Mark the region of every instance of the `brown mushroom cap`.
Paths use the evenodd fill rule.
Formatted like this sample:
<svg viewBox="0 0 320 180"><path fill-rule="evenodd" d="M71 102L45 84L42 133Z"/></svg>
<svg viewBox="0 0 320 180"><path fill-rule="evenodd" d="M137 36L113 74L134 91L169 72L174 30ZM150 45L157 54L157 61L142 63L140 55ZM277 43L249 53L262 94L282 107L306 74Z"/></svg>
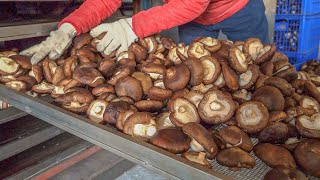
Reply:
<svg viewBox="0 0 320 180"><path fill-rule="evenodd" d="M110 78L113 74L116 68L116 64L114 60L103 60L100 64L98 68L98 70L102 73L105 78Z"/></svg>
<svg viewBox="0 0 320 180"><path fill-rule="evenodd" d="M238 90L233 93L232 96L234 100L241 104L245 102L250 101L252 96L252 93L247 91L246 89L240 89L242 90Z"/></svg>
<svg viewBox="0 0 320 180"><path fill-rule="evenodd" d="M214 83L214 85L220 88L223 88L226 84L222 71L218 77L218 78Z"/></svg>
<svg viewBox="0 0 320 180"><path fill-rule="evenodd" d="M319 169L320 165L320 142L319 140L311 139L306 139L299 143L296 147L294 151L294 157L298 165L308 174L313 176L320 177L320 173Z"/></svg>
<svg viewBox="0 0 320 180"><path fill-rule="evenodd" d="M30 58L28 56L20 55L13 55L9 57L14 60L14 61L20 65L20 67L24 68L25 69L31 69L32 67L32 63L31 65Z"/></svg>
<svg viewBox="0 0 320 180"><path fill-rule="evenodd" d="M244 103L237 109L236 116L237 125L246 132L251 134L252 133L257 133L261 131L266 127L268 123L269 115L267 108L260 102L254 101L251 101Z"/></svg>
<svg viewBox="0 0 320 180"><path fill-rule="evenodd" d="M35 85L32 87L32 91L37 92L35 93L45 94L45 93L49 94L54 90L55 86L44 81L43 81L39 84Z"/></svg>
<svg viewBox="0 0 320 180"><path fill-rule="evenodd" d="M254 152L256 156L269 166L273 168L281 167L284 168L296 168L296 164L290 152L286 149L280 146L273 145L268 143L262 143L264 144L259 144L254 146L253 152Z"/></svg>
<svg viewBox="0 0 320 180"><path fill-rule="evenodd" d="M263 64L259 65L260 69L260 70L263 74L268 76L272 76L273 74L274 65L273 62L269 61L265 62Z"/></svg>
<svg viewBox="0 0 320 180"><path fill-rule="evenodd" d="M264 180L307 180L307 177L300 171L296 169L292 169L278 168L274 168L266 173L264 177Z"/></svg>
<svg viewBox="0 0 320 180"><path fill-rule="evenodd" d="M117 117L119 113L130 109L130 105L126 102L122 101L117 101L119 102L110 102L108 106L107 106L103 116L105 122L112 124L116 124Z"/></svg>
<svg viewBox="0 0 320 180"><path fill-rule="evenodd" d="M190 143L191 149L194 151L199 152L203 151L207 152L207 154L208 158L213 159L216 155L218 152L218 148L213 138L207 129L206 129L201 125L195 122L191 122L186 124L182 127L183 132L189 136L192 140Z"/></svg>
<svg viewBox="0 0 320 180"><path fill-rule="evenodd" d="M239 85L241 89L249 89L254 85L257 80L259 76L259 67L256 65L251 64L250 66L249 64L248 70L244 73L240 74L239 79Z"/></svg>
<svg viewBox="0 0 320 180"><path fill-rule="evenodd" d="M235 126L228 126L224 128L218 131L220 132L218 133L221 138L228 148L229 147L238 147L248 152L250 152L253 148L253 143L252 143L250 138L247 134L237 127Z"/></svg>
<svg viewBox="0 0 320 180"><path fill-rule="evenodd" d="M204 94L199 91L193 90L190 91L182 97L184 98L191 102L192 103L198 108L199 103L200 103L204 96Z"/></svg>
<svg viewBox="0 0 320 180"><path fill-rule="evenodd" d="M264 86L264 81L270 77L265 75L261 73L260 73L257 80L255 84L255 89L259 89L260 87Z"/></svg>
<svg viewBox="0 0 320 180"><path fill-rule="evenodd" d="M246 61L246 57L244 53L239 49L236 47L234 47L229 50L229 61L230 65L233 69L239 73L243 73L247 71L248 67L248 65Z"/></svg>
<svg viewBox="0 0 320 180"><path fill-rule="evenodd" d="M272 57L271 62L285 61L289 62L288 57L284 54L280 52L275 52L274 56Z"/></svg>
<svg viewBox="0 0 320 180"><path fill-rule="evenodd" d="M288 138L287 137L288 131L288 127L286 124L279 122L273 122L275 123L270 123L267 127L260 132L258 137L259 141L260 142L276 144L285 143Z"/></svg>
<svg viewBox="0 0 320 180"><path fill-rule="evenodd" d="M5 57L0 57L0 75L12 75L16 73L19 69L20 65L11 58Z"/></svg>
<svg viewBox="0 0 320 180"><path fill-rule="evenodd" d="M127 76L118 80L116 84L115 85L115 90L118 96L126 96L131 97L134 101L138 101L141 100L143 94L143 90L140 82L136 79L132 77L128 76Z"/></svg>
<svg viewBox="0 0 320 180"><path fill-rule="evenodd" d="M190 122L194 122L198 123L200 122L200 118L196 108L192 103L187 100L183 98L178 98L172 101L171 100L169 107L168 107L171 113L170 115L170 119L173 124L179 127L181 127L185 124L189 123Z"/></svg>
<svg viewBox="0 0 320 180"><path fill-rule="evenodd" d="M284 111L273 111L269 113L269 122L278 122L283 120L289 117L287 115Z"/></svg>
<svg viewBox="0 0 320 180"><path fill-rule="evenodd" d="M73 47L77 49L79 49L83 47L88 44L90 44L90 43L92 39L92 35L91 37L89 33L82 33L84 34L80 34L80 35L75 37L73 40Z"/></svg>
<svg viewBox="0 0 320 180"><path fill-rule="evenodd" d="M172 39L168 37L161 37L161 39L160 40L164 47L169 50L175 46L176 45Z"/></svg>
<svg viewBox="0 0 320 180"><path fill-rule="evenodd" d="M25 76L21 76L17 78L17 80L22 81L24 81L26 84L26 91L32 90L31 89L32 87L37 84L37 80L36 82L35 78L32 77L27 75L23 75Z"/></svg>
<svg viewBox="0 0 320 180"><path fill-rule="evenodd" d="M214 52L218 51L220 49L221 45L221 42L220 44L219 40L216 39L211 37L204 37L200 39L199 38L199 42L203 43L204 44L206 49L213 53Z"/></svg>
<svg viewBox="0 0 320 180"><path fill-rule="evenodd" d="M79 90L69 92L55 99L55 101L62 104L62 107L70 111L75 112L79 112L81 113L86 112L89 107L89 105L94 99L94 98L90 91L82 88L77 89Z"/></svg>
<svg viewBox="0 0 320 180"><path fill-rule="evenodd" d="M180 90L186 87L190 79L190 72L187 66L183 64L179 64L168 69L164 75L164 80L163 80L165 87L174 91Z"/></svg>
<svg viewBox="0 0 320 180"><path fill-rule="evenodd" d="M276 46L273 44L271 45L265 45L260 51L257 57L257 59L253 62L258 65L263 63L264 62L270 61L274 55L276 50Z"/></svg>
<svg viewBox="0 0 320 180"><path fill-rule="evenodd" d="M221 68L219 63L217 59L211 56L205 56L201 58L200 59L200 60L202 64L204 70L203 81L204 84L211 84L217 80L221 72Z"/></svg>
<svg viewBox="0 0 320 180"><path fill-rule="evenodd" d="M148 97L152 100L163 101L168 99L172 96L173 92L171 90L167 89L154 86L150 87L147 93Z"/></svg>
<svg viewBox="0 0 320 180"><path fill-rule="evenodd" d="M5 83L5 87L6 86L17 91L22 92L24 92L22 93L26 92L27 88L27 83L23 81L18 80L15 80Z"/></svg>
<svg viewBox="0 0 320 180"><path fill-rule="evenodd" d="M192 58L188 58L184 63L187 65L190 71L190 82L189 80L190 85L195 86L201 84L204 78L204 68L201 61L197 59Z"/></svg>
<svg viewBox="0 0 320 180"><path fill-rule="evenodd" d="M275 77L279 77L284 79L288 81L289 82L293 81L293 80L297 79L298 75L296 69L290 64L285 67L274 74Z"/></svg>
<svg viewBox="0 0 320 180"><path fill-rule="evenodd" d="M110 102L116 102L121 101L125 102L129 104L134 104L134 100L131 98L127 96L120 96L122 97L117 97L113 98Z"/></svg>
<svg viewBox="0 0 320 180"><path fill-rule="evenodd" d="M243 150L237 147L235 147L231 148L225 149L219 152L216 158L217 162L222 165L225 166L232 168L253 168L256 164L255 160L250 154Z"/></svg>
<svg viewBox="0 0 320 180"><path fill-rule="evenodd" d="M148 56L148 50L145 48L141 46L136 43L132 43L129 47L129 50L128 51L133 53L135 57L136 62L140 63L141 62L146 60Z"/></svg>
<svg viewBox="0 0 320 180"><path fill-rule="evenodd" d="M151 113L145 112L136 112L129 116L128 118L124 123L123 133L142 139L141 140L147 141L157 132L156 125L154 118Z"/></svg>
<svg viewBox="0 0 320 180"><path fill-rule="evenodd" d="M52 77L52 84L57 85L61 80L65 79L65 77L62 66L58 66L55 71L55 72Z"/></svg>
<svg viewBox="0 0 320 180"><path fill-rule="evenodd" d="M256 38L250 38L246 40L243 46L243 52L250 55L251 56L253 61L256 61L258 57L260 52L263 48L264 47L260 40Z"/></svg>
<svg viewBox="0 0 320 180"><path fill-rule="evenodd" d="M221 69L227 86L230 90L235 91L239 88L240 84L239 86L239 77L233 69L229 67L229 65L224 61L219 63L221 63Z"/></svg>
<svg viewBox="0 0 320 180"><path fill-rule="evenodd" d="M283 94L287 96L291 96L294 92L294 90L291 84L290 84L284 79L276 77L271 77L267 79L264 82L264 84L268 86L272 86L278 88Z"/></svg>
<svg viewBox="0 0 320 180"><path fill-rule="evenodd" d="M204 44L199 42L192 42L189 46L188 52L188 56L191 57L196 58L200 58L204 56L209 56L211 55L210 51L206 49Z"/></svg>
<svg viewBox="0 0 320 180"><path fill-rule="evenodd" d="M296 121L296 127L300 134L305 137L312 138L320 139L320 113L315 113L317 114L313 114L311 117L304 115L300 116Z"/></svg>
<svg viewBox="0 0 320 180"><path fill-rule="evenodd" d="M262 86L254 92L252 96L252 100L261 102L266 106L269 111L283 111L285 101L283 96L279 89L276 88L271 86Z"/></svg>
<svg viewBox="0 0 320 180"><path fill-rule="evenodd" d="M163 79L164 74L166 73L166 69L163 65L159 64L150 63L148 64L143 64L141 70L143 72L149 75L153 80L162 79Z"/></svg>
<svg viewBox="0 0 320 180"><path fill-rule="evenodd" d="M88 118L93 121L97 123L102 124L104 122L103 118L104 112L109 103L104 100L94 100L90 105L87 111Z"/></svg>
<svg viewBox="0 0 320 180"><path fill-rule="evenodd" d="M72 73L73 73L75 69L78 64L77 57L75 56L70 56L70 57L66 59L64 64L63 65L63 71L65 75L67 78L71 78L72 77Z"/></svg>
<svg viewBox="0 0 320 180"><path fill-rule="evenodd" d="M182 158L183 157L189 160L190 161L200 164L209 168L213 167L212 166L212 164L207 161L206 157L206 153L202 152L186 152L182 154Z"/></svg>
<svg viewBox="0 0 320 180"><path fill-rule="evenodd" d="M153 86L153 84L152 80L150 76L142 72L134 72L131 76L139 81L140 81L144 94L147 94L148 90Z"/></svg>
<svg viewBox="0 0 320 180"><path fill-rule="evenodd" d="M170 112L162 112L164 113L159 114L156 120L157 128L159 130L167 128L171 128L176 126L171 122L169 115L170 117Z"/></svg>
<svg viewBox="0 0 320 180"><path fill-rule="evenodd" d="M129 76L132 74L132 69L129 67L125 66L121 66L119 67L115 70L113 75L108 81L109 84L114 85L116 84L118 80L124 77Z"/></svg>
<svg viewBox="0 0 320 180"><path fill-rule="evenodd" d="M0 76L0 83L3 83L4 84L14 80L17 80L17 78L12 75L7 75L5 76Z"/></svg>
<svg viewBox="0 0 320 180"><path fill-rule="evenodd" d="M123 59L128 59L135 60L135 56L134 56L133 52L128 51L124 51L122 52L117 56L116 61L117 62L121 61Z"/></svg>
<svg viewBox="0 0 320 180"><path fill-rule="evenodd" d="M182 130L177 128L169 128L165 129L162 129L157 132L150 140L151 145L152 144L168 151L176 154L185 152L190 149L190 144L191 140L188 135L184 134Z"/></svg>
<svg viewBox="0 0 320 180"><path fill-rule="evenodd" d="M116 125L117 129L121 130L122 131L123 131L124 125L124 124L128 118L129 117L134 113L138 111L135 107L131 105L129 110L121 111L118 113L116 121Z"/></svg>
<svg viewBox="0 0 320 180"><path fill-rule="evenodd" d="M135 102L134 105L139 111L146 112L158 112L162 110L164 105L163 102L154 100L142 100Z"/></svg>
<svg viewBox="0 0 320 180"><path fill-rule="evenodd" d="M220 91L216 90L212 90L205 93L205 94L199 105L198 110L200 116L202 120L209 124L217 124L225 122L230 119L233 115L235 110L235 105L232 99L228 96Z"/></svg>
<svg viewBox="0 0 320 180"><path fill-rule="evenodd" d="M87 67L81 67L83 68L76 69L73 74L73 78L83 84L86 84L90 86L91 87L96 87L104 83L105 80L101 73L97 70L93 68Z"/></svg>
<svg viewBox="0 0 320 180"><path fill-rule="evenodd" d="M95 96L99 96L104 93L115 93L115 91L114 86L106 83L105 83L103 84L102 84L92 89L92 94Z"/></svg>
<svg viewBox="0 0 320 180"><path fill-rule="evenodd" d="M32 67L28 74L30 76L35 78L37 82L38 83L40 83L41 82L43 77L42 68L40 66L36 65L32 65Z"/></svg>

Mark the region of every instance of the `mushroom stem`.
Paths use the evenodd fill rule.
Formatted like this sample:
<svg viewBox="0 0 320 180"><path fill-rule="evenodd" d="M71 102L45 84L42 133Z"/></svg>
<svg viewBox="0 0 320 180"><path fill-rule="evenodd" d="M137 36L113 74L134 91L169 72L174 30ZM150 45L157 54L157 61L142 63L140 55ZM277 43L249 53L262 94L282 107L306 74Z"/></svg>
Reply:
<svg viewBox="0 0 320 180"><path fill-rule="evenodd" d="M216 102L212 102L211 104L210 102L210 109L212 110L216 110L214 111L219 110L222 108L221 104Z"/></svg>

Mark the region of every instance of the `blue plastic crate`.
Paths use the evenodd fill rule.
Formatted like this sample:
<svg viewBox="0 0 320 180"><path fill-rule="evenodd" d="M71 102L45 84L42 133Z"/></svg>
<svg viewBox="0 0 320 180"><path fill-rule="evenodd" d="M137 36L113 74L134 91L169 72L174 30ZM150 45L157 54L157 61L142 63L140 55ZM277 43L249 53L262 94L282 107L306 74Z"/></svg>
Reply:
<svg viewBox="0 0 320 180"><path fill-rule="evenodd" d="M320 0L277 0L276 15L312 15L320 13Z"/></svg>
<svg viewBox="0 0 320 180"><path fill-rule="evenodd" d="M300 16L296 17L283 15L281 16L277 15L276 18L274 28L274 42L276 46L278 51L285 53L305 54L309 53L315 49L319 48L320 34L320 15L314 16Z"/></svg>
<svg viewBox="0 0 320 180"><path fill-rule="evenodd" d="M309 60L313 59L317 59L318 57L318 50L320 49L314 49L309 52L305 53L298 53L288 52L284 52L287 56L289 60L290 63L294 65L299 64L301 64Z"/></svg>

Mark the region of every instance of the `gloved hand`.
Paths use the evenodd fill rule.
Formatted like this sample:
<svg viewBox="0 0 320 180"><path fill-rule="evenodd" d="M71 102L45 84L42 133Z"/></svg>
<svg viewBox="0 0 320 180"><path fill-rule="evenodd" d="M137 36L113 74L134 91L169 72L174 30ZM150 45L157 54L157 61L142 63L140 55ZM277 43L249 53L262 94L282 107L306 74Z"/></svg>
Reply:
<svg viewBox="0 0 320 180"><path fill-rule="evenodd" d="M117 51L117 55L124 51L127 51L129 46L135 41L138 39L137 35L133 32L132 27L132 18L128 18L124 19L121 19L118 21L111 23L106 23L99 25L91 30L89 34L93 37L98 37L101 33L106 32L108 32L107 33L102 40L98 41L97 48L98 51L108 55L110 54L119 47Z"/></svg>
<svg viewBox="0 0 320 180"><path fill-rule="evenodd" d="M31 47L25 50L20 53L22 55L31 56L31 63L36 65L39 61L43 60L48 54L50 59L55 60L59 58L63 53L71 44L73 39L76 35L77 34L76 30L72 25L68 23L63 23L56 31L52 31L47 39L41 43Z"/></svg>

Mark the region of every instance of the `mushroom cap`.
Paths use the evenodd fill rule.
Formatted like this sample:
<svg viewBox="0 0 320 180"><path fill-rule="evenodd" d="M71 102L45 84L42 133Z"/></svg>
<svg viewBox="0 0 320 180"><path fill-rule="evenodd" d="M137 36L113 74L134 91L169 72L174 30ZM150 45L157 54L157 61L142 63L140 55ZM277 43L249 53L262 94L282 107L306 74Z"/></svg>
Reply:
<svg viewBox="0 0 320 180"><path fill-rule="evenodd" d="M88 67L81 67L83 68L76 69L73 74L73 78L79 82L83 84L85 84L91 87L96 87L104 83L105 80L101 73L96 69Z"/></svg>
<svg viewBox="0 0 320 180"><path fill-rule="evenodd" d="M239 79L239 85L241 89L249 89L254 85L257 80L259 76L259 67L256 65L251 64L251 65L248 66L248 70L244 73L240 74Z"/></svg>
<svg viewBox="0 0 320 180"><path fill-rule="evenodd" d="M217 58L210 56L203 56L205 57L201 57L200 60L202 64L204 70L203 73L204 73L203 78L203 83L206 84L211 84L215 82L218 78L221 72L221 67L217 59Z"/></svg>
<svg viewBox="0 0 320 180"><path fill-rule="evenodd" d="M176 154L185 152L190 149L190 144L191 140L188 135L184 134L182 130L177 128L169 128L165 129L162 129L158 131L157 132L150 140L150 143L156 146Z"/></svg>
<svg viewBox="0 0 320 180"><path fill-rule="evenodd" d="M210 51L206 49L204 44L199 42L192 42L189 46L188 52L188 56L190 57L197 58L202 58L200 57L211 55L211 52Z"/></svg>
<svg viewBox="0 0 320 180"><path fill-rule="evenodd" d="M193 90L190 91L182 97L184 98L191 102L192 103L198 108L199 103L200 103L204 96L204 94L199 91Z"/></svg>
<svg viewBox="0 0 320 180"><path fill-rule="evenodd" d="M92 94L96 96L99 96L104 93L115 93L115 91L114 86L110 84L105 83L103 84L102 84L93 88L92 90Z"/></svg>
<svg viewBox="0 0 320 180"><path fill-rule="evenodd" d="M5 83L5 87L6 86L17 91L22 92L24 92L22 93L26 92L27 88L27 83L23 81L19 80L15 80Z"/></svg>
<svg viewBox="0 0 320 180"><path fill-rule="evenodd" d="M95 100L93 101L92 101L87 111L88 118L93 121L100 124L104 123L103 117L104 113L105 110L109 103L107 101L103 100Z"/></svg>
<svg viewBox="0 0 320 180"><path fill-rule="evenodd" d="M242 90L238 90L233 93L232 96L234 100L241 104L245 102L250 101L252 96L252 93L247 91L246 89L240 89Z"/></svg>
<svg viewBox="0 0 320 180"><path fill-rule="evenodd" d="M72 73L73 73L75 69L78 64L78 61L76 56L70 56L70 57L66 59L64 64L63 65L63 70L64 74L67 78L71 78L72 77Z"/></svg>
<svg viewBox="0 0 320 180"><path fill-rule="evenodd" d="M167 89L154 86L150 87L152 88L149 88L148 92L146 93L151 100L162 101L164 101L168 99L172 96L173 92L171 90Z"/></svg>
<svg viewBox="0 0 320 180"><path fill-rule="evenodd" d="M221 69L227 86L230 90L235 91L238 89L239 89L239 77L233 69L229 67L229 65L225 62L220 62L221 64Z"/></svg>
<svg viewBox="0 0 320 180"><path fill-rule="evenodd" d="M204 94L204 96L199 105L198 110L200 116L203 121L209 124L217 124L225 122L231 118L234 114L235 109L235 105L233 101L230 97L218 90L211 90Z"/></svg>
<svg viewBox="0 0 320 180"><path fill-rule="evenodd" d="M281 122L274 122L272 123L271 123L264 129L260 132L258 137L259 141L259 142L276 144L280 144L286 142L287 138L288 130L288 126L285 124Z"/></svg>
<svg viewBox="0 0 320 180"><path fill-rule="evenodd" d="M289 62L289 60L287 56L281 52L275 52L275 53L272 58L271 61L272 62L285 61Z"/></svg>
<svg viewBox="0 0 320 180"><path fill-rule="evenodd" d="M266 127L268 123L269 115L267 108L260 102L256 101L250 101L245 103L244 103L237 109L236 113L236 117L237 125L246 132L251 134L253 133L257 133L261 131Z"/></svg>
<svg viewBox="0 0 320 180"><path fill-rule="evenodd" d="M266 173L264 177L264 180L307 180L307 177L300 171L296 169L292 169L278 168L274 168Z"/></svg>
<svg viewBox="0 0 320 180"><path fill-rule="evenodd" d="M252 96L252 100L261 102L266 106L269 111L283 111L285 101L283 96L280 90L274 87L270 86L262 86L254 92Z"/></svg>
<svg viewBox="0 0 320 180"><path fill-rule="evenodd" d="M288 66L284 67L284 70L280 70L274 74L275 77L279 77L284 79L288 81L289 82L290 82L298 78L298 74L295 68L290 64Z"/></svg>
<svg viewBox="0 0 320 180"><path fill-rule="evenodd" d="M269 122L278 122L283 120L289 117L287 115L284 111L273 111L269 113Z"/></svg>
<svg viewBox="0 0 320 180"><path fill-rule="evenodd" d="M259 89L260 87L264 86L264 81L270 77L265 75L261 73L260 73L257 80L255 84L255 89Z"/></svg>
<svg viewBox="0 0 320 180"><path fill-rule="evenodd" d="M169 50L173 48L175 45L176 47L176 45L172 39L168 37L161 37L161 39L160 40L164 47Z"/></svg>
<svg viewBox="0 0 320 180"><path fill-rule="evenodd" d="M16 73L19 69L20 65L11 58L7 57L0 57L0 75L12 75Z"/></svg>
<svg viewBox="0 0 320 180"><path fill-rule="evenodd" d="M287 96L291 96L294 92L294 90L291 84L290 84L284 79L276 77L271 77L267 79L264 82L264 84L268 86L272 86L278 88L283 94Z"/></svg>
<svg viewBox="0 0 320 180"><path fill-rule="evenodd" d="M135 107L131 105L129 110L122 111L118 113L116 121L116 125L117 129L121 130L122 131L123 131L124 125L124 124L128 118L129 117L134 113L138 111Z"/></svg>
<svg viewBox="0 0 320 180"><path fill-rule="evenodd" d="M130 109L130 105L126 102L122 101L117 101L119 102L110 102L106 108L103 117L104 121L111 124L116 124L117 117L119 113Z"/></svg>
<svg viewBox="0 0 320 180"><path fill-rule="evenodd" d="M221 48L221 42L220 44L219 40L216 39L211 37L203 37L199 39L198 42L200 42L205 45L205 48L211 52L213 53L217 51Z"/></svg>
<svg viewBox="0 0 320 180"><path fill-rule="evenodd" d="M163 79L163 75L164 76L166 72L166 68L163 65L159 64L150 63L148 64L143 64L141 70L143 72L149 75L152 79L156 80L159 79Z"/></svg>
<svg viewBox="0 0 320 180"><path fill-rule="evenodd" d="M259 40L261 39L254 38L250 38L246 40L243 46L243 52L250 55L251 56L253 61L256 61L258 57L260 52L264 47L261 41Z"/></svg>
<svg viewBox="0 0 320 180"><path fill-rule="evenodd" d="M170 117L170 112L164 112L158 115L156 121L158 131L159 130L167 128L172 128L176 126L171 122L169 115Z"/></svg>
<svg viewBox="0 0 320 180"><path fill-rule="evenodd" d="M32 91L33 91L40 94L49 94L54 90L55 86L44 81L43 81L39 84L37 84L32 87Z"/></svg>
<svg viewBox="0 0 320 180"><path fill-rule="evenodd" d="M210 159L215 157L218 152L218 148L212 136L207 129L206 129L201 125L195 122L191 122L186 124L182 127L183 132L189 136L192 140L190 144L192 150L200 152L201 151L205 150L210 158Z"/></svg>
<svg viewBox="0 0 320 180"><path fill-rule="evenodd" d="M253 62L258 65L271 60L274 55L276 50L276 46L273 44L271 45L265 45L260 51L258 55L256 60Z"/></svg>
<svg viewBox="0 0 320 180"><path fill-rule="evenodd" d="M258 158L262 160L265 164L273 168L281 167L284 168L296 168L296 164L294 159L290 152L286 149L280 146L274 145L268 143L265 143L261 144L255 145L253 151Z"/></svg>
<svg viewBox="0 0 320 180"><path fill-rule="evenodd" d="M113 98L110 102L116 102L121 101L125 102L129 104L134 104L134 100L131 98L127 96L120 96L122 97L117 97Z"/></svg>
<svg viewBox="0 0 320 180"><path fill-rule="evenodd" d="M218 79L214 82L214 85L220 88L223 88L226 84L226 82L222 72L221 72L219 76L218 75Z"/></svg>
<svg viewBox="0 0 320 180"><path fill-rule="evenodd" d="M31 89L32 87L37 84L37 81L35 80L36 79L28 75L23 75L25 76L21 76L17 78L17 80L22 81L26 83L26 91L32 90Z"/></svg>
<svg viewBox="0 0 320 180"><path fill-rule="evenodd" d="M265 62L260 65L259 66L260 70L264 75L271 76L273 75L274 66L273 62L269 61L268 61L266 62Z"/></svg>
<svg viewBox="0 0 320 180"><path fill-rule="evenodd" d="M239 73L243 73L247 71L248 67L245 54L238 48L236 47L232 47L234 48L229 49L229 61L230 65L233 69Z"/></svg>
<svg viewBox="0 0 320 180"><path fill-rule="evenodd" d="M140 81L144 94L147 94L148 90L153 86L153 83L151 78L148 74L141 72L135 72L130 76L138 80L139 81Z"/></svg>
<svg viewBox="0 0 320 180"><path fill-rule="evenodd" d="M179 51L177 46L173 47L169 50L167 57L167 59L169 59L172 63L176 65L181 63L183 61L179 58L182 57L186 59L186 58L183 54L182 55ZM183 51L186 49L183 47L180 47L180 49L182 48ZM179 52L179 56L178 54Z"/></svg>
<svg viewBox="0 0 320 180"><path fill-rule="evenodd" d="M129 46L129 50L128 51L133 53L135 57L136 62L140 63L141 62L146 60L148 56L148 50L142 46L138 45L137 43L133 43Z"/></svg>
<svg viewBox="0 0 320 180"><path fill-rule="evenodd" d="M82 33L84 34L80 34L80 35L75 37L73 40L73 47L77 49L79 49L85 46L86 45L90 44L90 43L92 39L92 35L91 37L89 33Z"/></svg>
<svg viewBox="0 0 320 180"><path fill-rule="evenodd" d="M133 52L129 51L124 51L120 53L116 58L116 62L118 62L122 60L123 59L128 59L135 60L135 56L134 56Z"/></svg>
<svg viewBox="0 0 320 180"><path fill-rule="evenodd" d="M192 103L187 100L183 98L178 98L176 99L171 101L168 108L170 111L171 112L170 117L171 122L175 125L179 127L181 127L186 124L190 122L194 122L198 123L200 122L200 118L196 107Z"/></svg>
<svg viewBox="0 0 320 180"><path fill-rule="evenodd" d="M190 72L187 66L183 64L179 64L179 65L174 66L167 69L165 74L164 75L164 80L163 80L165 87L174 91L180 90L186 87L190 79Z"/></svg>
<svg viewBox="0 0 320 180"><path fill-rule="evenodd" d="M201 84L203 80L204 76L204 68L201 61L199 59L189 58L183 62L187 65L190 71L190 82L189 80L190 85L195 86Z"/></svg>
<svg viewBox="0 0 320 180"><path fill-rule="evenodd" d="M132 73L132 69L129 67L125 66L121 66L117 68L114 72L112 76L107 82L112 85L115 85L119 79L124 78L122 77L130 76Z"/></svg>
<svg viewBox="0 0 320 180"><path fill-rule="evenodd" d="M164 105L163 102L154 100L142 100L135 102L134 105L139 111L146 112L160 112L163 108Z"/></svg>
<svg viewBox="0 0 320 180"><path fill-rule="evenodd" d="M227 127L220 129L218 134L226 145L228 146L226 147L238 147L248 152L250 152L253 148L253 144L250 138L247 134L237 127L235 126L227 126Z"/></svg>
<svg viewBox="0 0 320 180"><path fill-rule="evenodd" d="M116 64L114 60L103 60L100 64L98 68L98 70L102 73L104 77L108 79L109 78L112 76L116 68Z"/></svg>
<svg viewBox="0 0 320 180"><path fill-rule="evenodd" d="M0 75L0 83L3 83L4 84L14 80L17 80L17 78L12 75L6 75L4 76Z"/></svg>
<svg viewBox="0 0 320 180"><path fill-rule="evenodd" d="M319 102L320 102L320 93L315 85L311 82L306 82L304 86L305 88L306 93L309 94Z"/></svg>
<svg viewBox="0 0 320 180"><path fill-rule="evenodd" d="M234 44L231 43L227 41L223 41L221 40L219 41L221 45L221 46L219 50L214 53L214 55L215 55L225 60L228 60L229 58L229 49L233 48L234 46L235 48Z"/></svg>
<svg viewBox="0 0 320 180"><path fill-rule="evenodd" d="M198 91L202 93L206 93L207 91L211 90L211 88L215 87L215 86L211 84L205 85L202 83L200 85L191 87L190 90L193 91Z"/></svg>
<svg viewBox="0 0 320 180"><path fill-rule="evenodd" d="M123 130L124 133L141 139L141 140L148 141L156 132L156 124L154 118L151 113L145 112L136 112L131 115L128 118L124 123Z"/></svg>
<svg viewBox="0 0 320 180"><path fill-rule="evenodd" d="M188 56L187 51L188 53L189 46L187 46L183 43L179 43L176 47L176 54L180 59L180 63L179 60L175 63L174 61L175 65L176 63L179 64L180 64L182 60L183 61L187 60ZM172 48L169 52L169 54L171 50L175 48Z"/></svg>
<svg viewBox="0 0 320 180"><path fill-rule="evenodd" d="M90 91L86 89L82 88L77 88L77 90L66 92L67 93L55 99L56 102L63 103L77 102L82 103L91 103L94 99L94 97Z"/></svg>
<svg viewBox="0 0 320 180"><path fill-rule="evenodd" d="M219 152L216 158L217 162L222 165L225 166L232 168L253 168L256 164L255 159L247 152L237 147L233 147L231 148L225 149Z"/></svg>
<svg viewBox="0 0 320 180"><path fill-rule="evenodd" d="M308 174L316 177L320 177L320 173L319 169L320 165L320 141L315 139L308 139L301 141L296 147L294 151L294 157L298 165Z"/></svg>
<svg viewBox="0 0 320 180"><path fill-rule="evenodd" d="M55 72L52 77L52 84L57 85L61 80L65 79L65 75L64 75L62 66L58 66L58 68L57 66Z"/></svg>
<svg viewBox="0 0 320 180"><path fill-rule="evenodd" d="M136 79L132 77L128 76L127 76L118 80L116 84L115 85L115 90L118 96L126 96L131 97L134 101L138 101L141 100L143 94L143 90L140 82Z"/></svg>
<svg viewBox="0 0 320 180"><path fill-rule="evenodd" d="M319 102L315 99L311 97L305 96L304 96L300 98L299 101L299 105L303 107L304 108L314 109L316 111L314 112L319 112L320 110L320 106Z"/></svg>
<svg viewBox="0 0 320 180"><path fill-rule="evenodd" d="M32 67L32 63L31 65L30 58L28 56L20 55L13 55L9 57L14 60L14 61L20 65L20 67L24 68L25 69L31 69Z"/></svg>
<svg viewBox="0 0 320 180"><path fill-rule="evenodd" d="M190 152L186 152L182 154L182 158L183 157L189 160L190 161L200 164L209 168L213 167L212 166L212 164L207 161L206 157L206 153L202 152L194 152L188 151Z"/></svg>
<svg viewBox="0 0 320 180"><path fill-rule="evenodd" d="M295 124L296 122L296 127L300 134L305 137L312 138L320 139L320 113L315 113L317 114L313 114L310 118L309 116L303 115L297 118Z"/></svg>

